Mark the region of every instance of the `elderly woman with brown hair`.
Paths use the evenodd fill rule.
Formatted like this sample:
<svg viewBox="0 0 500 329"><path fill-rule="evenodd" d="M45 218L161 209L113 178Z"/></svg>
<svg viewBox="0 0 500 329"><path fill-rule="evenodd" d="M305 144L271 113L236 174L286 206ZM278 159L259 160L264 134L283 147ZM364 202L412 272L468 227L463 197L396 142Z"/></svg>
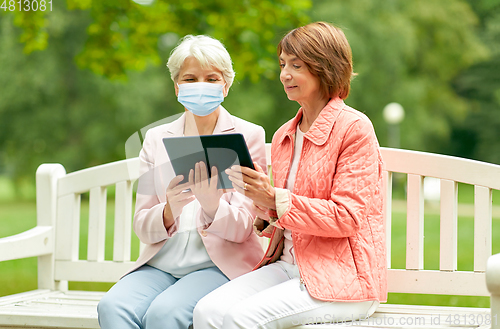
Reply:
<svg viewBox="0 0 500 329"><path fill-rule="evenodd" d="M371 316L381 302L387 299L385 234L383 223L382 160L377 139L371 122L364 114L346 105L343 100L348 96L353 73L351 49L343 31L327 23L317 22L292 30L280 42L277 49L281 71L280 78L289 99L298 102L301 106L296 116L280 128L274 135L271 149L274 186L259 165L255 166L257 170L236 166L226 171L237 191L252 199L259 216L254 223L259 234L270 237L270 245L265 255L255 270L228 283L204 297L197 305L194 312L194 325L196 329L215 328L285 328L308 323L325 323L358 319Z"/></svg>

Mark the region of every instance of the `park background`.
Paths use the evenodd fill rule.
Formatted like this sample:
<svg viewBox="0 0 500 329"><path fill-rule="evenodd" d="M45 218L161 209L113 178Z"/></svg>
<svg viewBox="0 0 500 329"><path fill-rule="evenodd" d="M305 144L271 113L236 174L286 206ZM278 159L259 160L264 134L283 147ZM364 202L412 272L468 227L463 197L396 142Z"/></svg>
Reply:
<svg viewBox="0 0 500 329"><path fill-rule="evenodd" d="M275 48L280 39L288 30L313 21L324 20L342 28L352 46L355 76L347 104L365 113L372 120L381 145L452 155L500 164L500 0L232 0L156 0L149 4L149 0L53 0L44 11L10 11L9 1L0 0L7 5L0 10L0 237L17 234L36 225L34 180L36 168L44 162L62 163L68 172L125 158L125 142L135 132L152 123L183 111L175 96L172 80L164 63L181 36L188 34L207 34L219 39L225 44L233 59L236 76L235 82L223 104L232 114L261 125L266 129L268 143L278 127L295 115L299 105L288 100L279 81L279 68ZM0 263L0 296L36 288L36 258ZM472 219L468 205L473 199L473 188L459 186L459 203L459 270L472 270ZM391 294L388 302L443 305L489 306L488 298ZM404 202L400 202L401 208L394 213L393 238L392 267L404 266L406 228ZM425 220L426 250L439 250L439 217L434 204L429 200ZM383 108L393 101L404 107L405 117L397 127L384 121ZM500 194L494 194L493 250L500 253L499 211ZM438 253L425 252L425 268L438 268ZM109 285L71 283L72 289L108 289ZM404 181L395 181L402 187L395 197L404 200ZM81 256L85 253L86 235L83 229ZM137 258L138 243L135 239L135 254ZM35 1L22 1L32 5Z"/></svg>

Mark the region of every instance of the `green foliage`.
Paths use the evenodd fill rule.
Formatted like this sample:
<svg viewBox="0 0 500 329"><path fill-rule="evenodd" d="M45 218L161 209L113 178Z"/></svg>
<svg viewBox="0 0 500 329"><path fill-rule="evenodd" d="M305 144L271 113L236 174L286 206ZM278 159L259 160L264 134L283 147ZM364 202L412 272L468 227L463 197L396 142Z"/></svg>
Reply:
<svg viewBox="0 0 500 329"><path fill-rule="evenodd" d="M0 106L0 172L14 178L33 177L37 166L44 162L59 162L64 164L69 172L93 165L124 158L124 140L141 127L166 116L179 112L183 107L165 108L165 104L174 103L173 93L166 93L168 81L164 70L145 71L142 75L131 71L129 83L113 82L87 71L79 70L74 63L73 57L82 50L86 36L85 29L90 19L85 12L53 11L49 31L52 38L44 52L37 52L22 56L22 45L17 42L20 31L14 28L12 16L0 16L0 49L0 82L1 89Z"/></svg>
<svg viewBox="0 0 500 329"><path fill-rule="evenodd" d="M68 10L83 10L89 12L92 19L87 28L88 36L85 47L76 59L81 68L88 68L97 74L113 78L125 78L128 70L142 70L149 64L157 65L162 62L158 52L159 37L171 34L178 37L188 34L209 34L223 41L233 57L236 71L243 76L249 76L256 82L262 74L269 76L274 74L275 50L273 42L276 34L292 27L302 25L308 21L308 16L303 13L311 6L310 0L275 0L271 1L263 0L230 1L212 0L158 0L147 6L141 5L129 0L89 0L83 1L67 0ZM47 25L51 25L50 12L22 12L16 12L16 25L22 27L23 33L21 40L25 45L26 53L46 48L47 40Z"/></svg>
<svg viewBox="0 0 500 329"><path fill-rule="evenodd" d="M477 122L492 128L484 136L466 129L457 130L458 125L478 107L477 102L458 96L450 81L464 81L454 77L481 61L488 61L500 42L494 31L500 30L495 19L493 0L471 1L472 10L466 0L420 1L390 0L381 2L373 0L313 0L276 1L250 0L236 2L207 0L156 1L150 6L142 6L130 0L69 0L54 2L52 11L32 13L9 12L0 14L0 172L16 179L32 179L37 166L44 162L61 162L69 171L124 158L124 144L128 137L146 125L182 111L182 106L176 101L172 84L164 64L180 37L186 34L209 34L223 41L232 56L237 76L224 105L232 114L264 126L269 142L275 130L296 114L299 105L288 100L278 79L279 71L275 50L278 40L290 29L311 20L326 20L343 28L353 49L355 70L359 75L353 80L351 94L346 103L366 113L374 123L381 145L385 146L387 125L382 118L382 109L389 102L400 102L406 110L406 117L401 126L401 147L456 154L457 150L447 145L450 137L473 135L480 143L460 144L485 149L478 154L492 153L485 141L496 136L493 132L498 125L494 119L495 111ZM475 89L484 92L489 80L482 79L484 72L480 71Z"/></svg>
<svg viewBox="0 0 500 329"><path fill-rule="evenodd" d="M500 0L482 0L478 1L469 1L479 17L481 29L478 34L493 54L490 58L464 70L454 79L453 84L455 91L461 96L469 100L472 109L464 121L455 123L453 127L453 137L448 145L449 152L462 156L500 164L500 119Z"/></svg>
<svg viewBox="0 0 500 329"><path fill-rule="evenodd" d="M40 50L44 50L47 46L48 34L46 30L47 20L45 16L45 12L41 11L17 11L17 10L13 12L15 17L14 22L16 26L24 27L24 31L20 37L21 42L25 43L24 51L29 54L34 51Z"/></svg>

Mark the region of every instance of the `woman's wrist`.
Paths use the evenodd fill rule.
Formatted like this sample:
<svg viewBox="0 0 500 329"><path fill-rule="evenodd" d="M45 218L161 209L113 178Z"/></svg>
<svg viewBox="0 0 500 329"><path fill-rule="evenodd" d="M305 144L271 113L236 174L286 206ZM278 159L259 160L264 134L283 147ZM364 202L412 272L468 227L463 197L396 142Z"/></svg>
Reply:
<svg viewBox="0 0 500 329"><path fill-rule="evenodd" d="M210 219L214 219L219 207L220 200L215 204L215 208L214 206L208 207L202 207L203 211Z"/></svg>
<svg viewBox="0 0 500 329"><path fill-rule="evenodd" d="M290 195L288 190L286 189L279 188L275 188L275 202L276 216L277 218L281 218L285 212L286 212L289 207L290 199Z"/></svg>
<svg viewBox="0 0 500 329"><path fill-rule="evenodd" d="M163 220L164 226L166 230L170 229L170 228L175 222L175 218L174 218L168 202L168 200L164 207L163 212Z"/></svg>

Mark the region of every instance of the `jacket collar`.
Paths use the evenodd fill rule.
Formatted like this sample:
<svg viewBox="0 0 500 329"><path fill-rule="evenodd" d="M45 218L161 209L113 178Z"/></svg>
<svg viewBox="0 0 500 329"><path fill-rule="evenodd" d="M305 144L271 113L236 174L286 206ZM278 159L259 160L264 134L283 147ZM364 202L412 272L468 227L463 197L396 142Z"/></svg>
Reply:
<svg viewBox="0 0 500 329"><path fill-rule="evenodd" d="M216 125L214 129L213 134L219 134L233 131L235 128L234 118L232 116L224 107L220 106L220 110ZM183 136L186 115L187 114L183 113L180 118L173 122L168 128L167 133L171 135L178 136Z"/></svg>
<svg viewBox="0 0 500 329"><path fill-rule="evenodd" d="M322 145L326 142L336 120L345 105L342 99L338 98L335 98L330 100L324 108L323 108L311 127L304 136L316 145ZM297 126L301 119L303 110L301 107L295 117L287 123L285 125L285 132L279 142L281 143L285 137L289 137L292 139L296 132Z"/></svg>

